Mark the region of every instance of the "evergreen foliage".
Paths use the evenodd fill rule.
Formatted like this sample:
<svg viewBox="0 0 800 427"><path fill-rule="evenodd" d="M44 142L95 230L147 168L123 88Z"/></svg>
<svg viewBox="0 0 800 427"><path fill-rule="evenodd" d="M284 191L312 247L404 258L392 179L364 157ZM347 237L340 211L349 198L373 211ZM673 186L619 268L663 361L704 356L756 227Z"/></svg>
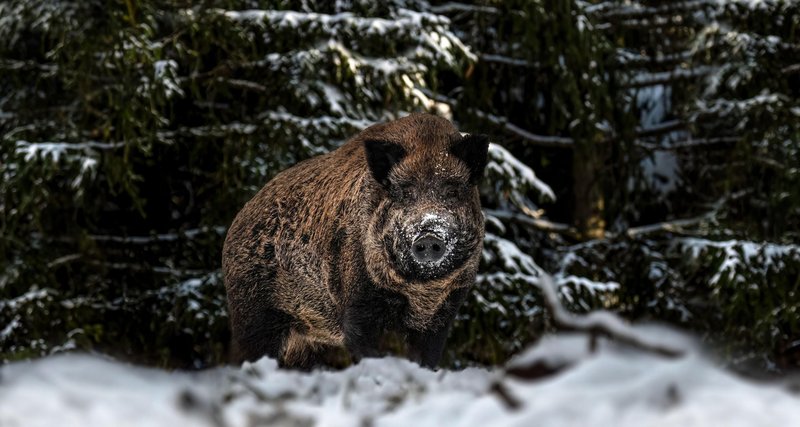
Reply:
<svg viewBox="0 0 800 427"><path fill-rule="evenodd" d="M544 1L444 3L435 9L451 17L457 33L473 47L479 59L463 86L446 94L455 99L455 116L458 121L490 129L521 162L532 166L553 189L558 201L544 204L544 210L517 205L506 207L498 234L557 277L564 299L575 311L609 308L633 318L666 320L700 332L740 366L779 369L797 365L800 352L797 318L800 299L796 256L800 206L797 188L800 143L797 88L798 10L796 1L584 2ZM491 326L515 338L485 338L507 353L538 335L547 321L531 302L526 281L536 273L493 276L493 287L508 291L479 294L492 316L473 314L471 318L503 319ZM551 222L533 219L544 212ZM514 328L500 327L509 317ZM527 315L514 318L515 309Z"/></svg>
<svg viewBox="0 0 800 427"><path fill-rule="evenodd" d="M270 177L296 162L328 150L367 125L413 111L438 107L419 89L432 87L442 69L457 73L472 55L447 29L447 19L391 3L378 6L366 2L332 8L328 2L309 3L296 10L280 10L283 3L211 2L190 6L183 2L127 2L128 7L105 7L106 2L36 2L17 0L0 5L3 72L0 122L2 167L2 299L0 353L4 359L34 356L65 348L98 349L155 363L198 367L224 359L227 329L223 288L218 271L222 238L234 214Z"/></svg>
<svg viewBox="0 0 800 427"><path fill-rule="evenodd" d="M244 202L281 169L334 148L363 127L414 111L429 111L452 117L462 129L492 134L490 161L481 191L487 222L484 256L478 281L451 334L446 357L451 365L500 363L552 326L531 283L544 271L553 274L569 307L580 312L606 307L632 318L663 320L691 328L726 350L732 363L780 370L800 364L800 246L800 83L800 7L793 1L527 0L429 3L423 0L304 2L237 0L196 2L135 0L121 2L9 0L0 6L0 360L13 360L73 349L96 350L147 363L177 367L200 367L224 361L227 349L227 322L218 258L227 225Z"/></svg>

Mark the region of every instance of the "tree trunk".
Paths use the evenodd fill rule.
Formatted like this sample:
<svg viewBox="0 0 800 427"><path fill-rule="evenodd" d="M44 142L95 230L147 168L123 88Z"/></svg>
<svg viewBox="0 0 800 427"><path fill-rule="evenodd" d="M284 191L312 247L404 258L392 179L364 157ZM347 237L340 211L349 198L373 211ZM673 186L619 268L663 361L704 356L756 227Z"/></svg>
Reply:
<svg viewBox="0 0 800 427"><path fill-rule="evenodd" d="M601 179L602 169L605 158L603 154L603 145L587 141L576 142L573 154L573 173L574 223L582 240L586 240L604 237L605 223L604 215L605 203Z"/></svg>

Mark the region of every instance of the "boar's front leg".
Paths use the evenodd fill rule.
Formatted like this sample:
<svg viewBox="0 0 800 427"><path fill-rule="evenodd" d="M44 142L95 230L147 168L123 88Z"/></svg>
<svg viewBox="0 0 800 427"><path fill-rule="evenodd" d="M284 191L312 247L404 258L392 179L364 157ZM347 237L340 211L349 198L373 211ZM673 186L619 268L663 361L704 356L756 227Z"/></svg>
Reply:
<svg viewBox="0 0 800 427"><path fill-rule="evenodd" d="M422 366L427 367L432 369L436 368L442 356L445 344L451 327L458 310L465 299L469 288L465 287L456 289L449 295L444 304L440 308L432 320L430 328L425 330L411 330L408 334L408 354L410 359L417 362Z"/></svg>
<svg viewBox="0 0 800 427"><path fill-rule="evenodd" d="M399 317L405 300L399 294L369 286L357 293L345 309L343 323L345 346L349 352L354 363L365 357L377 357L382 356L380 347L382 338L388 326Z"/></svg>
<svg viewBox="0 0 800 427"><path fill-rule="evenodd" d="M365 357L376 357L380 356L379 349L380 339L383 328L379 318L374 317L375 313L370 310L364 311L365 306L360 309L355 306L351 306L346 311L344 319L344 336L345 346L350 354L353 363L357 363L361 359Z"/></svg>

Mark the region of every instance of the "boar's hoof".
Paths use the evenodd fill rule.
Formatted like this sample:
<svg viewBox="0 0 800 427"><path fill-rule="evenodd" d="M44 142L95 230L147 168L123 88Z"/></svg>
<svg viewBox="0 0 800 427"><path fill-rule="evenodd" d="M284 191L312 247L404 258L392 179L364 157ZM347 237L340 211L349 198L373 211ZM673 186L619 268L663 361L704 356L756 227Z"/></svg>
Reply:
<svg viewBox="0 0 800 427"><path fill-rule="evenodd" d="M414 241L412 246L413 248L412 252L413 256L418 262L428 264L435 263L441 260L445 253L445 242L434 235L428 234L421 236Z"/></svg>

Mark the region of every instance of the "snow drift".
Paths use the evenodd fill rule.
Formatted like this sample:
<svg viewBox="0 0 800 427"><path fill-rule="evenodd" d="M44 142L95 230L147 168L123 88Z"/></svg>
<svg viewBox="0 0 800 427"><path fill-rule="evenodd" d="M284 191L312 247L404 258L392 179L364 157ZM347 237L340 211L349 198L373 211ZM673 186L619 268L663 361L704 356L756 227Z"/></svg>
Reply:
<svg viewBox="0 0 800 427"><path fill-rule="evenodd" d="M284 426L531 426L595 425L600 426L772 426L793 425L800 416L800 400L788 383L760 383L738 377L719 368L696 350L676 359L659 356L575 333L549 336L510 362L506 368L490 370L471 368L460 371L432 371L398 358L368 359L343 371L294 372L278 369L275 361L267 358L240 368L224 367L197 373L170 372L131 366L97 356L70 354L53 356L30 362L18 362L4 366L0 380L0 425L7 427L30 426L227 426L273 425ZM638 328L648 334L676 335L666 330Z"/></svg>

